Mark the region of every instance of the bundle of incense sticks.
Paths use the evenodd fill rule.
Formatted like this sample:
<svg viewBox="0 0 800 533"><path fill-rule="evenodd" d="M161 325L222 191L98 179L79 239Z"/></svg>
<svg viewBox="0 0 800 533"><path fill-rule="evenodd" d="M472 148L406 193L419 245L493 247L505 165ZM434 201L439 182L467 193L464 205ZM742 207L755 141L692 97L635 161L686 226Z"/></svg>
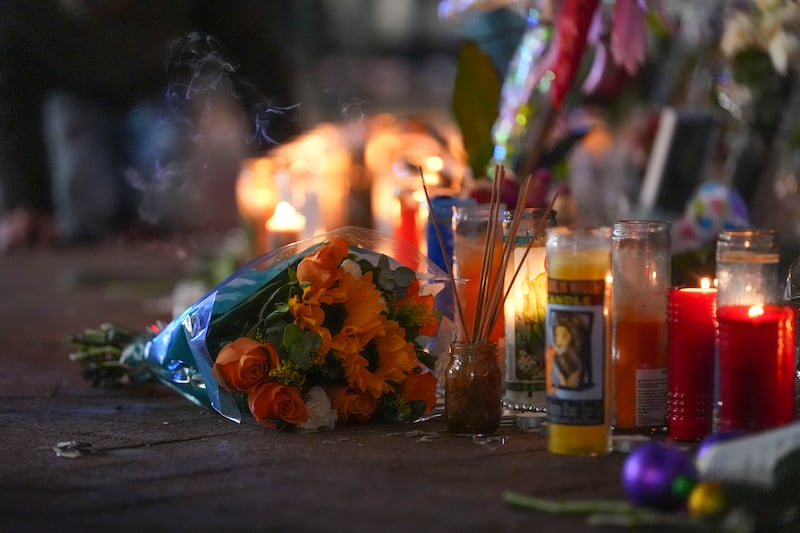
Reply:
<svg viewBox="0 0 800 533"><path fill-rule="evenodd" d="M490 213L484 241L484 251L480 274L478 281L479 286L475 317L472 329L467 329L463 312L463 303L456 288L456 280L453 273L452 260L446 253L442 254L445 259L446 270L454 290L455 302L461 326L462 336L471 331L470 338L462 338L456 340L472 343L485 343L489 341L489 336L493 325L499 318L512 286L533 244L546 228L546 223L561 189L557 190L538 223L511 278L505 282L504 276L512 259L515 246L515 240L522 218L521 214L526 206L526 199L535 179L531 174L527 175L521 185L514 211L515 215L507 232L508 238L504 239L499 264L495 269L495 248L494 241L499 229L501 207L500 194L505 178L505 168L497 165L490 200ZM444 241L438 225L434 225L439 245L444 252ZM429 209L433 212L432 203L423 179L422 183Z"/></svg>
<svg viewBox="0 0 800 533"><path fill-rule="evenodd" d="M559 187L555 192L528 243L523 255L510 280L504 284L504 278L515 247L515 240L526 204L529 192L536 178L530 173L525 176L519 189L514 210L515 215L507 232L508 238L503 240L502 252L499 265L493 269L495 248L494 239L497 234L501 206L501 193L505 176L505 168L499 164L495 169L495 177L491 191L489 220L484 241L484 252L479 281L478 298L473 326L471 330L467 329L463 313L463 303L460 299L452 266L452 258L448 256L438 224L434 224L436 235L453 289L462 335L467 335L471 331L470 339L462 338L456 340L474 343L488 343L492 327L499 317L504 307L505 301L531 248L546 227L546 222L563 187ZM532 128L530 136L531 140L527 158L531 168L535 169L544 152L547 140L556 118L558 108L554 105L544 105L543 116L537 127ZM430 212L434 212L425 182L422 167L419 171L422 185Z"/></svg>

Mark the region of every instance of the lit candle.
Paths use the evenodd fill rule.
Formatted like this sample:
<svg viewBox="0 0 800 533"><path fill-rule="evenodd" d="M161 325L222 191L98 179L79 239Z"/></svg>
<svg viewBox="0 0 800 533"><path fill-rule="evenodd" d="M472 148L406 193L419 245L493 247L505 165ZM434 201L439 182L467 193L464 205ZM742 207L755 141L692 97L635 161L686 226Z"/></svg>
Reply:
<svg viewBox="0 0 800 533"><path fill-rule="evenodd" d="M270 249L275 249L300 240L300 235L304 228L305 224L305 217L300 214L292 205L285 201L281 201L277 205L273 216L267 221L266 226L269 236Z"/></svg>
<svg viewBox="0 0 800 533"><path fill-rule="evenodd" d="M717 429L722 431L729 430L757 431L786 424L794 419L795 337L794 310L787 306L769 305L737 305L721 307L717 309L719 358L718 362Z"/></svg>
<svg viewBox="0 0 800 533"><path fill-rule="evenodd" d="M251 231L251 252L255 254L263 253L268 248L268 236L266 230L266 222L274 213L277 201L277 188L273 178L273 162L268 158L244 159L236 184L236 199L239 212L248 225Z"/></svg>
<svg viewBox="0 0 800 533"><path fill-rule="evenodd" d="M717 290L711 287L710 279L704 278L701 282L701 288L672 287L668 294L668 435L674 439L694 441L702 439L712 432L714 393L715 326Z"/></svg>
<svg viewBox="0 0 800 533"><path fill-rule="evenodd" d="M746 229L721 232L718 238L716 259L716 275L719 282L717 300L717 368L715 430L757 431L790 422L794 417L795 329L793 308L779 306L779 250L775 230Z"/></svg>

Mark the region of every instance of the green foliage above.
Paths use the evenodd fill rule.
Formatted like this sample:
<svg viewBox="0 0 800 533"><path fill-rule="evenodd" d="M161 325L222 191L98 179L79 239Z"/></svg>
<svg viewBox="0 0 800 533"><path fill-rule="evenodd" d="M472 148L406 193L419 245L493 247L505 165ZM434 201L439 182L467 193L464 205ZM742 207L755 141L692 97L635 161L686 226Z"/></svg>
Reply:
<svg viewBox="0 0 800 533"><path fill-rule="evenodd" d="M475 177L484 176L492 158L493 146L491 131L498 116L501 90L501 80L489 56L474 42L466 41L460 48L457 60L457 69L452 102L454 118L461 131L465 150L468 155L468 163Z"/></svg>

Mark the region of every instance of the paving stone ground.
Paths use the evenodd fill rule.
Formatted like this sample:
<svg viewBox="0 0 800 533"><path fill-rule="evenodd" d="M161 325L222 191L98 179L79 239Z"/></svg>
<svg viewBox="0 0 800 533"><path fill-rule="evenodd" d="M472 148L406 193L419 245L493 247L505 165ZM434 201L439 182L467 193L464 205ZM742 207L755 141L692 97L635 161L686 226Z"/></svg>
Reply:
<svg viewBox="0 0 800 533"><path fill-rule="evenodd" d="M477 531L591 531L582 517L556 516L514 509L503 501L504 491L516 491L548 498L623 498L618 476L624 457L618 454L601 457L560 457L547 453L542 435L504 427L490 443L448 434L440 417L417 424L356 426L321 432L281 432L268 430L248 420L238 425L200 408L158 384L108 390L90 387L68 357L68 335L107 321L138 328L170 317L172 289L176 281L196 271L199 258L215 246L197 239L177 238L165 240L115 241L81 247L13 252L0 259L0 531ZM63 440L91 444L91 451L76 458L59 457L52 447Z"/></svg>

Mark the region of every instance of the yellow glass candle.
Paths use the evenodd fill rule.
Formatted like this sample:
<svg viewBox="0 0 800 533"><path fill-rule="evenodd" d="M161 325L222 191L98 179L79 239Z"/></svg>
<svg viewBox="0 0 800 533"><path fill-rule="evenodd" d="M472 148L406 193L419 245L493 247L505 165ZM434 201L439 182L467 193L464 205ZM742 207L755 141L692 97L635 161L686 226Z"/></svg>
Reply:
<svg viewBox="0 0 800 533"><path fill-rule="evenodd" d="M546 253L548 277L548 298L546 316L546 376L548 431L548 450L554 453L569 455L591 455L607 453L611 450L610 397L610 330L609 326L611 233L609 228L578 228L556 227L547 229Z"/></svg>

